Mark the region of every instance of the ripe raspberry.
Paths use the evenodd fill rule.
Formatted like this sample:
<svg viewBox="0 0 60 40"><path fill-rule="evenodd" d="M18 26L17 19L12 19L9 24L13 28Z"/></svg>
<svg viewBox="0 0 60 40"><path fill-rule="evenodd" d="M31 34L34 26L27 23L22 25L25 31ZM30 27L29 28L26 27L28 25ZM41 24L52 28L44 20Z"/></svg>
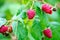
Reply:
<svg viewBox="0 0 60 40"><path fill-rule="evenodd" d="M46 37L51 38L52 38L52 33L51 29L47 29L43 31L43 33Z"/></svg>
<svg viewBox="0 0 60 40"><path fill-rule="evenodd" d="M12 33L12 27L11 25L8 29L8 32L11 33Z"/></svg>
<svg viewBox="0 0 60 40"><path fill-rule="evenodd" d="M52 6L50 6L47 4L43 4L42 6L42 10L47 13L50 14L52 14Z"/></svg>
<svg viewBox="0 0 60 40"><path fill-rule="evenodd" d="M27 11L28 20L29 19L33 19L35 15L35 11L31 9Z"/></svg>
<svg viewBox="0 0 60 40"><path fill-rule="evenodd" d="M8 30L8 26L2 25L0 29L0 33L4 33Z"/></svg>

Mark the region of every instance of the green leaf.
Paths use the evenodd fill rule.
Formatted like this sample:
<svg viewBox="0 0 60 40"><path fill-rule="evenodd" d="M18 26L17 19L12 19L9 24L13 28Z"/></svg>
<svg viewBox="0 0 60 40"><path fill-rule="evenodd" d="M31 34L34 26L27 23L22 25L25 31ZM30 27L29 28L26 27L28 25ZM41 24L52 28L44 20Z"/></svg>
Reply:
<svg viewBox="0 0 60 40"><path fill-rule="evenodd" d="M58 21L58 12L56 12L58 11L54 12L50 15L48 15L48 18L50 22L53 21Z"/></svg>
<svg viewBox="0 0 60 40"><path fill-rule="evenodd" d="M0 27L5 24L7 20L3 18L0 18Z"/></svg>
<svg viewBox="0 0 60 40"><path fill-rule="evenodd" d="M27 17L26 12L23 12L22 19L26 19Z"/></svg>
<svg viewBox="0 0 60 40"><path fill-rule="evenodd" d="M58 17L58 22L60 22L60 8L57 9Z"/></svg>
<svg viewBox="0 0 60 40"><path fill-rule="evenodd" d="M6 0L0 0L0 7L2 7L4 5L5 1Z"/></svg>
<svg viewBox="0 0 60 40"><path fill-rule="evenodd" d="M20 20L20 18L25 19L27 17L26 12L26 10L24 10L17 16Z"/></svg>
<svg viewBox="0 0 60 40"><path fill-rule="evenodd" d="M58 0L43 0L46 2L54 6L55 6L55 5L57 1Z"/></svg>
<svg viewBox="0 0 60 40"><path fill-rule="evenodd" d="M5 12L5 16L7 20L10 20L11 19L13 15L11 13L9 9L8 8Z"/></svg>
<svg viewBox="0 0 60 40"><path fill-rule="evenodd" d="M24 26L19 20L18 23L17 29L18 27L17 32L18 36L18 40L26 40L28 37L28 32L26 28Z"/></svg>
<svg viewBox="0 0 60 40"><path fill-rule="evenodd" d="M20 5L20 7L16 15L17 16L24 10L25 6L26 5Z"/></svg>
<svg viewBox="0 0 60 40"><path fill-rule="evenodd" d="M38 20L34 20L33 24L30 30L31 30L31 34L34 39L37 40L41 40L42 36L42 31L40 23Z"/></svg>

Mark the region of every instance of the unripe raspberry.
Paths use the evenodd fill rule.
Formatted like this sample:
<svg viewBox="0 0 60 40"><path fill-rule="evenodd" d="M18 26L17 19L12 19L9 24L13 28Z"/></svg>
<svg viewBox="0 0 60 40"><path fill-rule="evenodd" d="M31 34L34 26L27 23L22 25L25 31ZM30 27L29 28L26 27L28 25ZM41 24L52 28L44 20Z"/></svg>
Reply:
<svg viewBox="0 0 60 40"><path fill-rule="evenodd" d="M8 35L9 37L9 33L2 33L3 35L7 37Z"/></svg>
<svg viewBox="0 0 60 40"><path fill-rule="evenodd" d="M28 20L29 19L33 19L35 15L35 11L31 9L27 11Z"/></svg>
<svg viewBox="0 0 60 40"><path fill-rule="evenodd" d="M52 6L51 6L47 4L43 4L42 6L42 10L47 13L50 14L52 14Z"/></svg>
<svg viewBox="0 0 60 40"><path fill-rule="evenodd" d="M8 31L10 33L12 33L12 26L9 26Z"/></svg>
<svg viewBox="0 0 60 40"><path fill-rule="evenodd" d="M0 29L0 33L4 33L8 30L8 26L2 25Z"/></svg>
<svg viewBox="0 0 60 40"><path fill-rule="evenodd" d="M43 32L44 35L49 38L52 38L52 33L51 29L45 29Z"/></svg>
<svg viewBox="0 0 60 40"><path fill-rule="evenodd" d="M54 11L56 11L56 8L51 9Z"/></svg>

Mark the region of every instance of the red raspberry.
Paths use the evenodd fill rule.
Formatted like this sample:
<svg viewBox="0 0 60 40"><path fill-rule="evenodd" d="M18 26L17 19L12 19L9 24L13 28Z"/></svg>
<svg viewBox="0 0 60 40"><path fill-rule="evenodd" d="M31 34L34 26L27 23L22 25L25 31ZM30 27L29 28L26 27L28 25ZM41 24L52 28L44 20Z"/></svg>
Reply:
<svg viewBox="0 0 60 40"><path fill-rule="evenodd" d="M43 4L42 6L42 10L47 13L50 14L52 14L52 6L51 6L47 4Z"/></svg>
<svg viewBox="0 0 60 40"><path fill-rule="evenodd" d="M27 11L28 20L29 19L33 19L35 15L35 11L31 9Z"/></svg>
<svg viewBox="0 0 60 40"><path fill-rule="evenodd" d="M46 37L51 38L52 38L52 33L51 29L47 29L43 31L43 33Z"/></svg>
<svg viewBox="0 0 60 40"><path fill-rule="evenodd" d="M8 29L8 32L11 33L12 33L12 27L11 25Z"/></svg>
<svg viewBox="0 0 60 40"><path fill-rule="evenodd" d="M8 30L8 26L2 25L0 29L0 33L4 33Z"/></svg>

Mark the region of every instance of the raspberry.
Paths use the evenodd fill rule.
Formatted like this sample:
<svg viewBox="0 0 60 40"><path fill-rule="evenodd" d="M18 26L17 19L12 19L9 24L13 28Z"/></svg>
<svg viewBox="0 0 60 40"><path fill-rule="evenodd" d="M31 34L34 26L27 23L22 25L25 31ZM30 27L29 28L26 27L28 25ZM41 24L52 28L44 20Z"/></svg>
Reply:
<svg viewBox="0 0 60 40"><path fill-rule="evenodd" d="M2 25L0 29L0 33L4 33L8 30L8 26Z"/></svg>
<svg viewBox="0 0 60 40"><path fill-rule="evenodd" d="M49 4L43 4L42 6L42 10L47 13L50 14L52 14L52 9L51 11L52 7L52 6L47 5Z"/></svg>
<svg viewBox="0 0 60 40"><path fill-rule="evenodd" d="M53 8L53 11L56 11L56 8Z"/></svg>
<svg viewBox="0 0 60 40"><path fill-rule="evenodd" d="M29 19L33 19L35 15L35 11L31 9L27 11L28 20Z"/></svg>
<svg viewBox="0 0 60 40"><path fill-rule="evenodd" d="M2 33L3 35L7 37L8 35L9 37L9 33Z"/></svg>
<svg viewBox="0 0 60 40"><path fill-rule="evenodd" d="M12 26L10 26L8 30L9 33L12 33Z"/></svg>
<svg viewBox="0 0 60 40"><path fill-rule="evenodd" d="M52 33L51 29L47 29L43 31L43 33L46 37L51 38L52 38Z"/></svg>

